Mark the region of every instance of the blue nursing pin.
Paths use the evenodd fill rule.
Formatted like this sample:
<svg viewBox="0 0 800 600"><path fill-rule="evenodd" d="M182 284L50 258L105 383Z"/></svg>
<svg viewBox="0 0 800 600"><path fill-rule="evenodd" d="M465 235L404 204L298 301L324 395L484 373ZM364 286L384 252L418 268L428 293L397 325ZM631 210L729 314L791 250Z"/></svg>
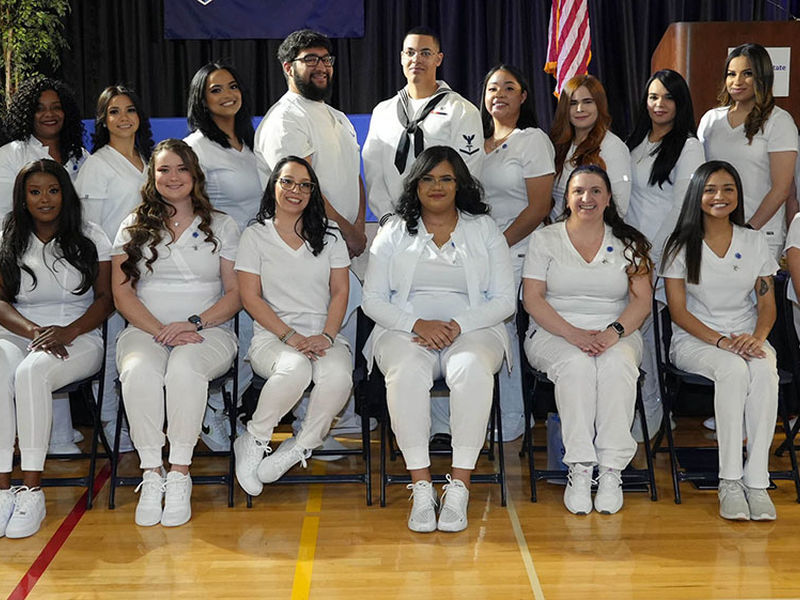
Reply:
<svg viewBox="0 0 800 600"><path fill-rule="evenodd" d="M736 259L741 259L742 257L741 253L737 252L736 251L735 255L734 255Z"/></svg>
<svg viewBox="0 0 800 600"><path fill-rule="evenodd" d="M606 250L610 253L611 251L612 253L614 249L613 246L607 246Z"/></svg>

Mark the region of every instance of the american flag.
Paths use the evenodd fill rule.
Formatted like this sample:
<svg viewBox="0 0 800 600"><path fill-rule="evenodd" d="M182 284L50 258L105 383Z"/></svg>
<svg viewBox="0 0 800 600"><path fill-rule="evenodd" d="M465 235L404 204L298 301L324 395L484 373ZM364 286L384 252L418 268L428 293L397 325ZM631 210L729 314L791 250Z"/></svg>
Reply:
<svg viewBox="0 0 800 600"><path fill-rule="evenodd" d="M588 65L591 59L591 50L588 5L588 0L552 0L552 6L549 27L548 56L545 71L553 75L556 79L555 96L559 95L565 83L574 76L586 73Z"/></svg>

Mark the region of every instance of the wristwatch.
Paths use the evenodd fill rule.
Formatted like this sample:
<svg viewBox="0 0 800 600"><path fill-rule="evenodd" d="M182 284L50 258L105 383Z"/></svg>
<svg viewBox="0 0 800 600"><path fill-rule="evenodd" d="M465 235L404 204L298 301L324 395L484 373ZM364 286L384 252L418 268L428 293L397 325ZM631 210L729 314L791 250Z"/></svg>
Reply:
<svg viewBox="0 0 800 600"><path fill-rule="evenodd" d="M203 326L201 317L197 315L190 315L187 320L191 323L196 326L196 331L199 331L203 329Z"/></svg>
<svg viewBox="0 0 800 600"><path fill-rule="evenodd" d="M625 335L625 330L623 325L617 321L613 322L606 327L609 328L613 328L620 338Z"/></svg>

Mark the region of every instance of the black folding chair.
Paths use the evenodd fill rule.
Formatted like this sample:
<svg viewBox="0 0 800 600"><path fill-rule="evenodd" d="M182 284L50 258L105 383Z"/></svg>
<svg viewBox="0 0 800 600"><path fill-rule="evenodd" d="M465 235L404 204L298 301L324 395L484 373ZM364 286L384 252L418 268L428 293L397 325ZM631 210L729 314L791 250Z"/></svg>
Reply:
<svg viewBox="0 0 800 600"><path fill-rule="evenodd" d="M547 445L533 445L533 429L530 424L537 408L537 393L541 385L553 385L547 374L532 367L528 361L523 347L530 320L521 301L519 301L516 318L517 329L519 333L519 338L524 416L526 426L520 456L527 452L530 480L531 502L537 502L537 481L543 479L567 483L567 470L536 469L534 455L536 451L547 451ZM649 491L651 501L656 501L658 496L655 480L653 456L649 444L645 443L644 447L647 469L638 469L629 465L621 474L623 491ZM641 391L642 378L640 375L637 385L636 407L645 439L649 439ZM554 403L549 409L558 412Z"/></svg>
<svg viewBox="0 0 800 600"><path fill-rule="evenodd" d="M671 426L671 417L676 411L681 394L689 386L713 395L714 382L706 377L679 369L668 359L672 333L672 324L668 306L660 309L654 298L653 311L654 331L656 343L656 356L663 410L663 417L661 427L653 443L653 452L669 452L675 504L681 504L680 481L693 481L702 489L716 489L718 482L718 446L676 446ZM768 472L771 480L792 480L795 486L798 502L800 502L800 480L789 421L786 405L786 396L795 397L795 381L791 372L779 368L779 393L778 410L789 445L792 470L777 470ZM696 462L699 468L679 468L681 456L685 463ZM775 338L774 334L782 327L777 320L769 339L771 343ZM663 437L667 437L667 448L660 447Z"/></svg>
<svg viewBox="0 0 800 600"><path fill-rule="evenodd" d="M228 457L228 469L226 473L214 475L192 475L192 483L199 485L226 485L228 494L228 506L233 508L234 502L235 463L233 448L233 443L236 433L236 406L238 399L238 353L233 356L232 364L227 372L209 382L209 392L220 391L222 395L224 410L229 422L231 433L229 437L229 448L221 451L201 450L194 453L194 457ZM124 477L118 476L119 451L120 437L123 418L127 421L120 381L117 377L115 381L120 400L117 413L116 428L112 462L112 469L110 481L109 508L114 510L116 488L122 486L137 486L142 480L142 476ZM234 318L234 331L238 339L239 327L239 313ZM231 382L231 389L228 388L228 382Z"/></svg>

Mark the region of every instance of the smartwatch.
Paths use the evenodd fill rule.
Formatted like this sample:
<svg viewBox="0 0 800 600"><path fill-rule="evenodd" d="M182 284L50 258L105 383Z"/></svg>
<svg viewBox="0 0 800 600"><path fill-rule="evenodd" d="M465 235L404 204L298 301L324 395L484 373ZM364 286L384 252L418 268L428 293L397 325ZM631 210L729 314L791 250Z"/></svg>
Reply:
<svg viewBox="0 0 800 600"><path fill-rule="evenodd" d="M613 322L607 326L607 328L611 328L617 333L620 338L624 336L625 332L624 326L620 323L617 321Z"/></svg>
<svg viewBox="0 0 800 600"><path fill-rule="evenodd" d="M191 323L196 326L196 331L199 331L203 329L203 326L202 321L200 316L196 315L190 315L187 320Z"/></svg>

